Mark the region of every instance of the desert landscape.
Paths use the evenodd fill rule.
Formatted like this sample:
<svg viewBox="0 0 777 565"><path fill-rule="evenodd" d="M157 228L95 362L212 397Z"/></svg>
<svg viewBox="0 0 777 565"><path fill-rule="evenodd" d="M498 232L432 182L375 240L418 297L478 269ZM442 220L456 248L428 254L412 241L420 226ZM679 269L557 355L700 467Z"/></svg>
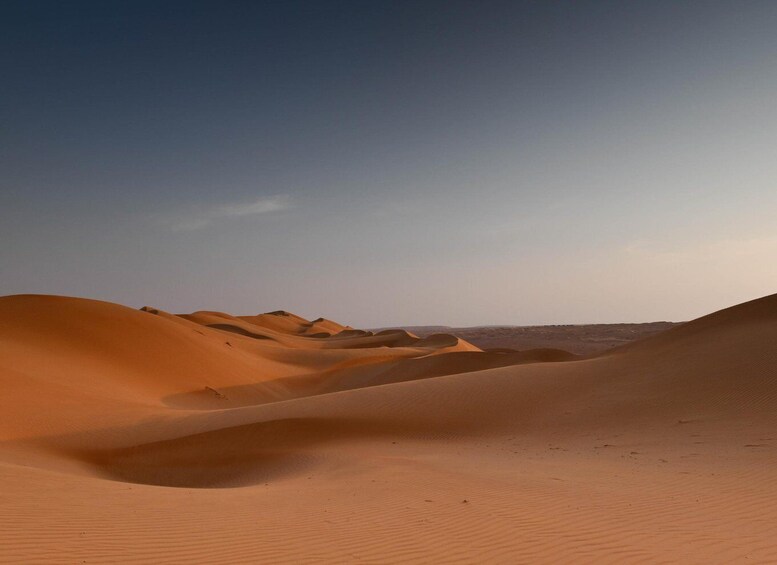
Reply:
<svg viewBox="0 0 777 565"><path fill-rule="evenodd" d="M309 321L283 311L245 317L209 311L177 316L151 307L139 310L101 301L42 295L0 297L0 475L0 560L7 563L388 562L620 563L624 562L765 563L777 561L777 294L737 305L599 354L578 356L556 349L487 352L450 334L420 338L400 329L369 333L323 319Z"/></svg>
<svg viewBox="0 0 777 565"><path fill-rule="evenodd" d="M0 22L0 565L101 564L776 564L777 549L777 2L766 0L164 0L1 0Z"/></svg>

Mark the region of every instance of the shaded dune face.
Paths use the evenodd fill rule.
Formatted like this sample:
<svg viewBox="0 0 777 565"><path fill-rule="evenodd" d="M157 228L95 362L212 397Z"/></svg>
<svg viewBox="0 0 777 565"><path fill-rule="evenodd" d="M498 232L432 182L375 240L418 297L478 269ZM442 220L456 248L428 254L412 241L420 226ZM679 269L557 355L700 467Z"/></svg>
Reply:
<svg viewBox="0 0 777 565"><path fill-rule="evenodd" d="M744 555L732 532L747 532L762 562L777 554L773 540L777 521L777 476L777 294L724 310L597 356L579 357L557 349L483 351L454 336L442 334L421 338L403 330L365 332L325 320L308 321L287 312L238 317L216 312L175 315L150 307L140 311L105 302L52 296L0 297L0 472L29 498L46 485L72 484L85 512L99 511L100 491L129 525L141 507L124 493L174 508L199 504L192 493L239 493L253 501L249 516L279 525L276 541L252 542L257 532L231 522L232 504L209 498L208 510L229 523L248 560L305 559L288 537L313 532L308 541L327 560L339 560L338 548L353 542L366 560L402 560L408 555L373 541L380 523L421 552L409 560L448 560L454 547L471 562L486 554L489 560L563 561L625 556L669 561L664 515L676 521L677 552L709 562L735 562ZM2 522L4 530L32 536L42 517L20 501L16 514L32 521ZM131 530L114 529L110 535L134 546L138 562L159 557ZM183 541L194 526L186 515L167 514L167 530ZM346 529L340 532L299 517L324 512ZM361 508L374 508L377 522L351 522ZM492 540L474 554L459 538ZM50 500L64 500L69 489L51 486ZM184 554L178 545L165 555L173 562ZM19 545L17 555L39 555ZM84 530L90 518L76 512ZM66 542L54 535L52 549ZM439 524L428 531L417 524Z"/></svg>
<svg viewBox="0 0 777 565"><path fill-rule="evenodd" d="M170 487L201 488L226 487L262 483L283 476L294 476L316 466L316 459L305 450L310 446L323 446L359 437L377 437L393 433L370 422L365 422L331 419L301 418L297 419L281 419L234 426L172 439L136 445L127 448L73 451L68 455L89 465L102 477L120 481Z"/></svg>

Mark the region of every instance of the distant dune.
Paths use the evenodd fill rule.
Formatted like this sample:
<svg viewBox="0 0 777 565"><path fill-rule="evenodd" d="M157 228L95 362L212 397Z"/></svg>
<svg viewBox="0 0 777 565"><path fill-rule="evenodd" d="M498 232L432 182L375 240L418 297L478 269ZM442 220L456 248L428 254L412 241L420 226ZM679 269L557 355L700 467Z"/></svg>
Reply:
<svg viewBox="0 0 777 565"><path fill-rule="evenodd" d="M599 351L558 347L558 334L540 348L485 344L456 331L362 331L324 319L309 321L282 310L248 317L205 311L178 316L150 307L137 310L106 302L53 296L25 295L0 297L0 561L10 563L72 563L463 562L544 563L576 562L769 563L777 559L777 295L760 298L681 325L619 328L646 337L635 341L607 334L624 345ZM590 333L569 338L580 345Z"/></svg>

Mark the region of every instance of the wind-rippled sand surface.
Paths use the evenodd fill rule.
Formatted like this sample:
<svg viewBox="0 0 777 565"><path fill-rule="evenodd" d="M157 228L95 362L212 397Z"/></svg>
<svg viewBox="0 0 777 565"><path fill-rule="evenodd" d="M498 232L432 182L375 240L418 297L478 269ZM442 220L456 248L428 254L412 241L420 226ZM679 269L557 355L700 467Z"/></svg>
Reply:
<svg viewBox="0 0 777 565"><path fill-rule="evenodd" d="M579 358L555 349L489 353L448 334L419 338L405 331L361 332L327 320L308 321L284 312L242 318L209 311L179 317L150 308L143 312L106 302L47 296L0 297L0 560L11 563L386 562L766 563L777 561L777 299L775 295L730 308L594 357Z"/></svg>

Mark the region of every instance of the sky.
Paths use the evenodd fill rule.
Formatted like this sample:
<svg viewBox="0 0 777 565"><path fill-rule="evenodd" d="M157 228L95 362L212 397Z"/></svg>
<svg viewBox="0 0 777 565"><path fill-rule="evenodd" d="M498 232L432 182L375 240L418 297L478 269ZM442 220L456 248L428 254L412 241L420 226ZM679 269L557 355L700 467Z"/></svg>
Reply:
<svg viewBox="0 0 777 565"><path fill-rule="evenodd" d="M159 2L3 1L0 11L0 295L34 293L77 296L179 312L210 309L244 315L284 308L311 319L322 316L355 326L592 323L686 320L777 291L777 2L765 1L387 1Z"/></svg>

